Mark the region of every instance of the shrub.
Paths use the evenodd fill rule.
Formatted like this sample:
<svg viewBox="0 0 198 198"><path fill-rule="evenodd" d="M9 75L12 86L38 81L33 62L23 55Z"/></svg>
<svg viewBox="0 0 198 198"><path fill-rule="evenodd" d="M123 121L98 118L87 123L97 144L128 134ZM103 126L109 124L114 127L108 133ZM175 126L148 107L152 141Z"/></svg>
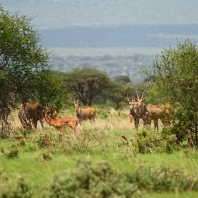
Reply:
<svg viewBox="0 0 198 198"><path fill-rule="evenodd" d="M39 161L47 161L52 160L52 154L50 150L46 150L42 152L41 152L38 158Z"/></svg>
<svg viewBox="0 0 198 198"><path fill-rule="evenodd" d="M130 183L128 179L127 174L112 169L110 165L105 161L101 161L94 164L90 160L86 159L82 159L77 162L77 168L73 170L68 171L63 174L55 176L49 188L49 197L62 197L73 198L82 197L93 198L91 197L100 198L105 198L118 197L122 198L141 197L141 193L138 189L136 184Z"/></svg>
<svg viewBox="0 0 198 198"><path fill-rule="evenodd" d="M183 170L178 169L174 169L170 167L143 167L135 172L131 175L129 176L132 182L136 183L139 187L148 191L155 191L159 192L168 191L175 191L176 188L179 191L184 191L188 190L197 191L198 189L198 181L197 177L190 175L186 174Z"/></svg>
<svg viewBox="0 0 198 198"><path fill-rule="evenodd" d="M174 151L174 150L178 150L178 148L176 145L176 137L174 134L170 135L164 135L160 132L162 131L154 130L147 130L143 129L143 130L137 132L137 140L140 154L141 153L146 153L159 152L163 152L170 153Z"/></svg>
<svg viewBox="0 0 198 198"><path fill-rule="evenodd" d="M54 147L58 146L58 143L59 145L61 141L62 143L62 137L64 134L58 132L54 132L51 130L46 130L48 131L44 131L39 133L34 137L33 142L37 145L38 145L39 148L43 148Z"/></svg>
<svg viewBox="0 0 198 198"><path fill-rule="evenodd" d="M18 157L19 150L18 149L16 145L12 145L11 147L7 149L1 148L1 151L6 157L12 159L10 158L14 158Z"/></svg>
<svg viewBox="0 0 198 198"><path fill-rule="evenodd" d="M7 198L32 198L33 193L32 191L32 187L28 184L25 182L23 178L18 178L17 181L13 181L13 180L7 178L0 175L0 181L1 179L0 186L0 197Z"/></svg>

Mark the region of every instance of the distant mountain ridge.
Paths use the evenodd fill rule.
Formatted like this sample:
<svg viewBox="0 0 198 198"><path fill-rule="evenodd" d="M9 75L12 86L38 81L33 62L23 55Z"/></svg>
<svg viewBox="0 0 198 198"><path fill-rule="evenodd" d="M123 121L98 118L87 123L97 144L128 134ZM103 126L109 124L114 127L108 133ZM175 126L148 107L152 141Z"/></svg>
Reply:
<svg viewBox="0 0 198 198"><path fill-rule="evenodd" d="M74 48L81 47L127 47L165 47L171 45L175 45L177 42L177 40L182 41L189 38L193 41L198 41L198 25L138 25L133 26L129 26L109 27L67 27L54 30L39 30L39 32L43 37L46 42L46 46L51 47Z"/></svg>

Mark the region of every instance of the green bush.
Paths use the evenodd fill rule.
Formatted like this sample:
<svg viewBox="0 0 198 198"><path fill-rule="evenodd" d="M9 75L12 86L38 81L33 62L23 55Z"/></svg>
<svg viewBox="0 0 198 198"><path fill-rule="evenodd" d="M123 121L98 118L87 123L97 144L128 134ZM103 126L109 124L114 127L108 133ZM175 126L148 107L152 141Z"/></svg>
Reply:
<svg viewBox="0 0 198 198"><path fill-rule="evenodd" d="M127 174L112 169L110 165L106 161L102 161L94 164L89 160L83 158L77 162L77 168L73 170L68 171L63 174L56 175L53 180L49 188L49 197L60 197L75 198L79 197L90 198L110 198L117 197L122 198L141 197L142 193L138 189L137 185L129 182Z"/></svg>
<svg viewBox="0 0 198 198"><path fill-rule="evenodd" d="M39 154L39 155L37 159L39 161L48 161L52 160L52 154L50 150L45 150L43 151Z"/></svg>
<svg viewBox="0 0 198 198"><path fill-rule="evenodd" d="M169 153L173 152L174 150L178 150L178 146L176 144L176 137L174 134L170 135L164 135L160 132L162 131L154 130L146 130L144 129L137 132L137 140L140 154L141 153L153 153L153 152L157 153L161 152L160 153L164 152Z"/></svg>
<svg viewBox="0 0 198 198"><path fill-rule="evenodd" d="M33 140L33 141L39 148L43 148L54 147L58 146L58 143L59 145L61 141L62 143L62 136L64 135L58 132L55 132L50 130L46 130L46 131L41 132L37 134L36 135Z"/></svg>
<svg viewBox="0 0 198 198"><path fill-rule="evenodd" d="M5 198L32 198L33 194L31 185L27 184L24 180L25 179L21 178L17 179L17 181L13 181L13 180L6 178L8 177L2 177L4 176L0 175L0 197Z"/></svg>
<svg viewBox="0 0 198 198"><path fill-rule="evenodd" d="M19 151L17 146L16 145L12 145L11 147L7 149L3 148L1 148L1 153L5 155L6 157L12 159L10 158L14 158L18 157Z"/></svg>
<svg viewBox="0 0 198 198"><path fill-rule="evenodd" d="M147 191L154 191L159 192L168 191L172 191L174 192L176 188L179 191L185 191L189 190L194 191L198 191L198 178L194 176L186 174L183 170L179 169L174 169L170 167L143 167L135 172L129 176L132 182L136 183L139 187L141 189L143 189Z"/></svg>

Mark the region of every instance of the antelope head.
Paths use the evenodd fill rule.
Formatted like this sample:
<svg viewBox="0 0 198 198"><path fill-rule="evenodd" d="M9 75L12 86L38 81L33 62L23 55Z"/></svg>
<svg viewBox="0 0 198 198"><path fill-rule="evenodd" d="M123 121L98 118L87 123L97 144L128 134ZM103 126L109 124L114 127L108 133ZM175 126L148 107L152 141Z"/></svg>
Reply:
<svg viewBox="0 0 198 198"><path fill-rule="evenodd" d="M78 109L78 107L80 104L78 100L79 99L75 100L75 98L73 103L76 110Z"/></svg>

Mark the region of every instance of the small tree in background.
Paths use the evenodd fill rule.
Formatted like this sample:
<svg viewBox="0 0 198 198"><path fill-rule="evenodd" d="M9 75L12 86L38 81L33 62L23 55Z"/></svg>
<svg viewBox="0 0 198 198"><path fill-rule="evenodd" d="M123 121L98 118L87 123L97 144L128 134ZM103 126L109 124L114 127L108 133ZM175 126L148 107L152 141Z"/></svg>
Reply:
<svg viewBox="0 0 198 198"><path fill-rule="evenodd" d="M126 102L127 95L129 95L131 96L135 94L135 88L133 88L137 85L134 85L131 81L128 76L120 75L122 76L117 76L112 79L112 81L111 85L108 90L106 94L107 94L108 99L109 99L115 103L116 105L116 106L117 111L120 107L121 102Z"/></svg>
<svg viewBox="0 0 198 198"><path fill-rule="evenodd" d="M116 82L119 82L123 84L127 84L131 82L130 78L128 76L124 75L119 75L121 76L117 76L112 79Z"/></svg>
<svg viewBox="0 0 198 198"><path fill-rule="evenodd" d="M151 88L149 92L149 98L158 103L162 103L169 102L174 106L175 112L174 116L177 121L174 126L173 131L177 136L179 142L181 142L187 135L192 133L197 135L198 129L198 49L195 43L190 42L190 40L187 40L183 43L178 42L178 43L175 49L171 48L165 49L155 58L153 67L154 73L150 75L154 78L155 83L152 83ZM197 142L197 136L196 139Z"/></svg>
<svg viewBox="0 0 198 198"><path fill-rule="evenodd" d="M82 69L78 68L77 68L70 72L67 72L65 76L65 82L69 92L72 92L74 98L77 98L85 105L91 106L94 98L99 95L106 89L109 87L111 81L107 74L105 72L99 71L94 68L86 67Z"/></svg>
<svg viewBox="0 0 198 198"><path fill-rule="evenodd" d="M126 97L126 86L121 83L113 81L109 89L108 96L108 98L116 104L116 109L118 110L120 108L120 104Z"/></svg>

